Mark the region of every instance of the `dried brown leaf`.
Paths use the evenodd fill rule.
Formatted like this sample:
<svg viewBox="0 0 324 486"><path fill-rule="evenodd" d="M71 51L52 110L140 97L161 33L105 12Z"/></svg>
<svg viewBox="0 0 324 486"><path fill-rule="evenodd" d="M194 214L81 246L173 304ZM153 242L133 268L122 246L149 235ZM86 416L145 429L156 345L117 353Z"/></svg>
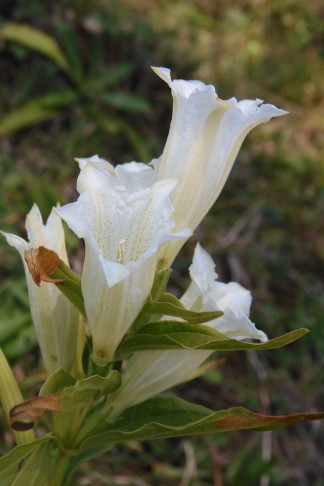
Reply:
<svg viewBox="0 0 324 486"><path fill-rule="evenodd" d="M32 428L36 420L41 417L44 413L49 412L58 412L60 408L60 395L56 394L40 397L36 397L17 405L11 409L10 414L11 426L14 430L21 431L27 430Z"/></svg>
<svg viewBox="0 0 324 486"><path fill-rule="evenodd" d="M43 281L56 284L64 282L64 279L57 279L50 277L61 265L61 261L58 255L53 251L42 246L38 248L33 248L29 250L26 250L24 256L30 273L36 285L40 286L40 282Z"/></svg>

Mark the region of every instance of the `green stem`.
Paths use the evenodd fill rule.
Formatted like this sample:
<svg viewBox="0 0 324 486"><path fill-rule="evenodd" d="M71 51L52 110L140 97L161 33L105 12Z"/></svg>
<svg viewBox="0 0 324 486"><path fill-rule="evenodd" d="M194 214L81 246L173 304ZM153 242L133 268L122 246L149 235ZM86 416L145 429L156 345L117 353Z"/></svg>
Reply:
<svg viewBox="0 0 324 486"><path fill-rule="evenodd" d="M67 484L67 480L70 476L72 471L71 470L71 457L64 452L65 451L60 450L54 469L52 472L51 477L49 481L48 486L63 486Z"/></svg>
<svg viewBox="0 0 324 486"><path fill-rule="evenodd" d="M96 375L104 377L108 375L107 374L111 366L110 362L104 366L101 366L97 365L93 359L92 355L89 356L88 370L87 375L90 376Z"/></svg>
<svg viewBox="0 0 324 486"><path fill-rule="evenodd" d="M80 427L78 433L76 442L77 446L80 446L85 439L92 434L90 433L93 432L97 429L99 425L106 417L106 415L102 413L102 410L98 410L91 414L93 415L87 417L87 418Z"/></svg>

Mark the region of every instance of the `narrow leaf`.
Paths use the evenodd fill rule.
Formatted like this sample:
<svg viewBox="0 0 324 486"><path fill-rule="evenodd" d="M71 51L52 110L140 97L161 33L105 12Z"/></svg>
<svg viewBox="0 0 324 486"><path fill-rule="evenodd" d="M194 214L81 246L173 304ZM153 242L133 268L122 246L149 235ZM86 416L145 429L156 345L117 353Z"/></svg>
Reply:
<svg viewBox="0 0 324 486"><path fill-rule="evenodd" d="M56 115L61 109L73 103L77 98L77 93L70 91L63 91L61 92L50 93L27 102L21 106L13 110L3 117L0 123L0 136L4 137L23 129L49 119Z"/></svg>
<svg viewBox="0 0 324 486"><path fill-rule="evenodd" d="M40 389L39 396L44 396L57 393L67 387L72 386L76 383L76 379L75 379L63 369L61 368L56 370L51 374L48 377L45 382Z"/></svg>
<svg viewBox="0 0 324 486"><path fill-rule="evenodd" d="M28 48L34 50L51 59L62 69L65 71L69 70L68 61L59 47L55 39L49 35L28 25L8 22L0 28L0 37L7 40L15 42Z"/></svg>
<svg viewBox="0 0 324 486"><path fill-rule="evenodd" d="M201 434L214 433L244 429L265 430L272 430L286 427L299 422L318 420L324 418L324 412L318 413L299 413L290 415L274 416L263 415L253 412L241 407L237 407L226 410L212 411L204 407L192 404L178 398L162 397L156 397L127 410L112 424L107 426L107 430L85 440L80 448L85 451L89 448L132 440L148 440Z"/></svg>
<svg viewBox="0 0 324 486"><path fill-rule="evenodd" d="M57 34L58 34L69 66L69 75L71 80L79 87L84 79L82 61L83 56L78 47L77 36L77 32L74 25L66 23L58 23L56 27Z"/></svg>
<svg viewBox="0 0 324 486"><path fill-rule="evenodd" d="M107 93L103 96L102 101L108 105L116 108L123 109L129 112L142 113L149 113L151 108L149 103L144 99L140 97L132 95L126 92L114 91L115 92Z"/></svg>
<svg viewBox="0 0 324 486"><path fill-rule="evenodd" d="M105 377L103 377L96 375L78 381L72 386L65 389L61 394L60 407L60 412L66 412L80 405L84 402L89 402L114 391L119 387L121 382L120 373L112 369Z"/></svg>
<svg viewBox="0 0 324 486"><path fill-rule="evenodd" d="M80 380L71 386L66 387L62 392L33 398L13 407L10 412L11 427L15 430L21 431L31 429L34 425L35 421L41 417L45 412L67 412L81 405L86 402L90 403L98 398L114 391L119 387L121 382L120 375L116 370L111 370L105 378L97 375ZM62 378L62 372L61 374L52 377L53 386L58 377ZM63 379L67 380L66 375Z"/></svg>
<svg viewBox="0 0 324 486"><path fill-rule="evenodd" d="M168 268L167 260L161 258L158 262L156 271L150 295L146 303L147 304L150 305L151 302L159 301L164 292L173 269ZM132 331L136 331L149 322L151 316L146 310L146 304L144 307L140 313L137 317L132 327Z"/></svg>
<svg viewBox="0 0 324 486"><path fill-rule="evenodd" d="M16 478L18 473L26 462L33 452L37 452L40 448L47 444L51 442L54 446L55 439L52 436L48 435L37 439L30 443L25 445L21 445L16 447L11 451L7 454L0 458L0 484L4 486L11 486ZM20 484L26 484L30 485L31 483L28 481Z"/></svg>
<svg viewBox="0 0 324 486"><path fill-rule="evenodd" d="M166 259L162 259L158 261L157 269L151 291L151 299L154 301L159 301L161 296L165 290L171 274L172 273L172 269L168 267Z"/></svg>
<svg viewBox="0 0 324 486"><path fill-rule="evenodd" d="M31 453L28 457L21 465L18 470L14 479L10 484L10 486L15 486L26 485L30 486L49 485L54 471L56 460L60 453L58 448L54 441L47 441L40 444Z"/></svg>
<svg viewBox="0 0 324 486"><path fill-rule="evenodd" d="M263 343L254 343L225 338L226 336L207 326L203 325L196 325L175 321L160 321L158 322L149 324L141 328L139 332L125 339L119 351L121 356L123 357L138 351L150 350L175 349L188 349L223 350L221 351L275 349L284 346L298 339L310 331L306 329L302 328L288 333Z"/></svg>
<svg viewBox="0 0 324 486"><path fill-rule="evenodd" d="M161 295L161 296L158 302L153 301L150 296L144 307L142 313L146 315L160 315L176 317L184 320L191 323L199 324L211 321L223 315L223 312L219 311L197 312L185 309L182 304L174 295L165 293Z"/></svg>

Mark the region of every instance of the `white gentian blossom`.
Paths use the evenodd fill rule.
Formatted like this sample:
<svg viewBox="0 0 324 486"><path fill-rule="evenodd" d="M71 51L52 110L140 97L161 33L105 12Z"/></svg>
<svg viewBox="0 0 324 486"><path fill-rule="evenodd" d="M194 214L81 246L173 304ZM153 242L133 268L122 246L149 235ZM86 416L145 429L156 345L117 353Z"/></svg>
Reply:
<svg viewBox="0 0 324 486"><path fill-rule="evenodd" d="M10 245L17 249L23 261L26 275L31 312L34 325L45 369L49 374L61 367L69 373L78 372L78 363L77 356L78 339L82 339L83 329L79 324L79 312L76 308L52 283L42 282L39 288L34 282L26 264L24 256L25 251L43 246L56 252L63 261L68 264L62 221L53 209L44 226L41 214L35 203L26 218L26 226L29 242L18 236L2 232Z"/></svg>
<svg viewBox="0 0 324 486"><path fill-rule="evenodd" d="M170 70L165 68L152 68L171 88L173 99L173 114L169 133L163 153L159 160L153 162L159 180L172 177L180 180L171 195L171 202L175 210L172 217L176 224L175 231L188 227L193 231L197 226L215 202L225 184L242 143L247 135L254 127L275 117L281 116L288 113L270 104L263 104L261 99L237 101L236 97L228 100L222 100L217 96L214 86L205 84L200 81L171 80ZM181 242L171 242L164 247L164 256L168 258L171 266L173 260L181 246Z"/></svg>
<svg viewBox="0 0 324 486"><path fill-rule="evenodd" d="M191 278L191 283L187 291L180 300L187 309L198 311L222 311L223 315L217 319L205 324L222 333L228 338L239 340L254 339L263 342L267 341L267 337L264 332L258 330L249 318L249 314L251 303L251 297L250 292L237 283L231 282L226 284L217 281L214 262L207 252L198 243L196 247L193 262L189 269ZM184 350L144 351L135 353L129 360L122 376L122 386L111 396L107 405L110 409L112 418L116 417L127 408L142 402L183 381L211 355L213 351L203 350Z"/></svg>
<svg viewBox="0 0 324 486"><path fill-rule="evenodd" d="M189 234L188 230L177 234L170 231L175 227L171 217L172 209L169 197L176 183L174 179L154 182L155 173L148 165L133 162L115 167L105 161L95 156L88 159L79 159L80 171L77 184L77 188L80 195L77 201L61 208L57 211L79 238L83 238L85 242L85 260L82 275L82 289L87 317L90 325L93 342L93 360L102 367L112 359L119 344L143 306L151 290L156 268L159 246L169 239L187 238Z"/></svg>

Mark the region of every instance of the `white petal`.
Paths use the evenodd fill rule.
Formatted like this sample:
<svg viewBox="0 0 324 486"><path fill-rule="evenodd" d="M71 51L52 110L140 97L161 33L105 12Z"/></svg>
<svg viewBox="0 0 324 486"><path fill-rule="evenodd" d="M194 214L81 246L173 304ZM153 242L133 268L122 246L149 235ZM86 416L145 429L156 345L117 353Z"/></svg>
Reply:
<svg viewBox="0 0 324 486"><path fill-rule="evenodd" d="M170 70L163 68L154 68L154 71L171 87L173 98L173 114L169 133L165 147L157 167L159 179L174 177L178 179L178 183L171 195L171 202L175 210L173 217L176 224L176 231L188 226L193 231L213 205L220 193L229 175L241 145L248 133L256 126L267 121L272 117L283 116L286 112L271 105L263 105L261 100L245 100L238 102L235 97L225 101L218 98L213 86L196 81L171 80ZM170 265L181 246L180 242L169 242L163 249L161 257L169 259Z"/></svg>
<svg viewBox="0 0 324 486"><path fill-rule="evenodd" d="M209 357L212 352L203 350L195 350L194 352L187 350L169 350L165 351L154 351L138 352L131 357L122 376L122 384L116 393L111 394L107 403L110 408L109 420L119 415L123 410L142 402L160 393L165 390L182 382Z"/></svg>
<svg viewBox="0 0 324 486"><path fill-rule="evenodd" d="M244 315L239 316L229 308L224 311L224 315L218 319L210 323L211 327L225 335L229 338L239 340L253 339L258 340L265 343L268 339L266 335L263 331L257 329L253 323L248 317Z"/></svg>
<svg viewBox="0 0 324 486"><path fill-rule="evenodd" d="M31 209L26 218L26 227L28 238L32 247L44 245L43 222L41 214L37 205L35 203Z"/></svg>
<svg viewBox="0 0 324 486"><path fill-rule="evenodd" d="M130 273L130 269L126 266L119 263L108 261L103 258L102 255L99 255L99 260L102 266L107 283L108 287L112 287L117 284L121 282L128 277Z"/></svg>
<svg viewBox="0 0 324 486"><path fill-rule="evenodd" d="M116 175L130 192L134 192L146 188L150 188L157 180L157 174L155 170L150 166L146 164L142 163L135 162L131 162L116 166Z"/></svg>
<svg viewBox="0 0 324 486"><path fill-rule="evenodd" d="M170 86L171 89L172 85L171 73L170 69L162 67L153 67L152 65L152 70L163 80Z"/></svg>
<svg viewBox="0 0 324 486"><path fill-rule="evenodd" d="M174 225L171 216L173 210L170 201L170 195L176 183L174 179L156 181L156 175L152 167L134 162L116 167L113 174L95 160L87 160L82 164L77 186L80 196L77 202L58 209L58 213L78 236L84 238L86 245L85 265L82 274L82 288L86 312L92 333L94 346L94 358L99 365L112 359L118 345L140 311L150 292L157 264L159 247L169 240L187 238L189 234L187 230L177 233L172 232Z"/></svg>
<svg viewBox="0 0 324 486"><path fill-rule="evenodd" d="M190 274L192 279L195 280L203 292L207 291L210 282L218 278L218 276L215 270L215 264L213 260L209 254L203 249L199 243L196 246L194 254L193 261L189 269Z"/></svg>
<svg viewBox="0 0 324 486"><path fill-rule="evenodd" d="M82 209L82 204L78 201L79 202L70 203L62 207L56 209L56 211L60 217L64 220L74 233L80 238L84 237L87 232L87 230Z"/></svg>
<svg viewBox="0 0 324 486"><path fill-rule="evenodd" d="M249 291L236 282L223 283L216 280L217 275L214 271L214 262L205 250L197 243L194 255L193 262L189 269L192 281L187 291L181 299L181 301L186 307L196 311L215 311L219 310L225 313L221 317L206 324L231 338L240 340L243 339L257 339L263 341L267 340L265 333L256 329L255 325L249 319L250 308L252 299ZM196 307L199 302L199 308Z"/></svg>
<svg viewBox="0 0 324 486"><path fill-rule="evenodd" d="M13 247L19 252L22 257L25 250L29 248L29 246L26 241L22 238L13 234L8 233L1 231L0 232L6 239L8 244Z"/></svg>
<svg viewBox="0 0 324 486"><path fill-rule="evenodd" d="M25 261L24 252L31 248L36 248L42 245L57 252L60 258L67 262L67 258L65 246L64 233L61 220L53 208L45 226L43 222L38 206L34 204L26 219L26 227L30 243L17 236L3 232L9 244L17 249L20 254L24 265L28 289L31 312L46 372L51 373L61 367L70 373L74 372L76 364L76 355L79 332L83 335L83 330L79 328L79 312L53 284L43 282L37 287L30 274Z"/></svg>
<svg viewBox="0 0 324 486"><path fill-rule="evenodd" d="M170 88L176 92L176 93L188 98L196 91L202 91L206 90L206 87L211 89L214 95L216 95L215 88L211 85L207 86L203 82L196 80L176 80L172 81L171 77L171 73L170 69L161 67L152 67L152 70L163 80L168 84Z"/></svg>
<svg viewBox="0 0 324 486"><path fill-rule="evenodd" d="M96 155L86 158L75 158L75 159L78 163L81 171L87 163L90 163L104 170L112 175L116 174L115 173L114 170L114 166L109 162L104 159L98 157L98 155Z"/></svg>

